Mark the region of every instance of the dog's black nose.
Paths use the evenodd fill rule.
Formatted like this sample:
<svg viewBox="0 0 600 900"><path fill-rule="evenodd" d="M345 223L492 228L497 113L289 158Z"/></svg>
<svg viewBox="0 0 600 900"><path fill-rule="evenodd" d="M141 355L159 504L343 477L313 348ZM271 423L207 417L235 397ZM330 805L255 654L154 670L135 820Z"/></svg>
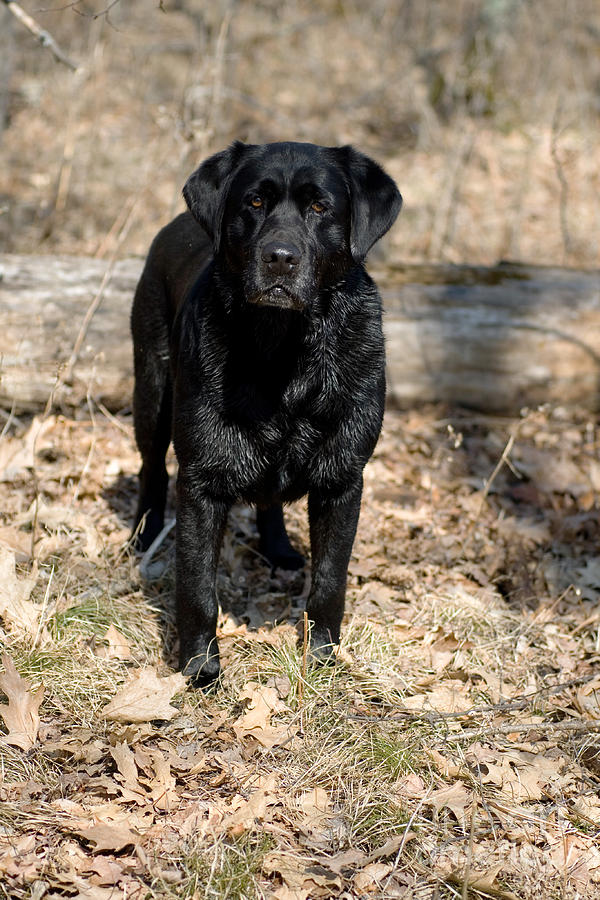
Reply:
<svg viewBox="0 0 600 900"><path fill-rule="evenodd" d="M263 261L265 262L270 273L277 275L282 275L291 274L300 261L301 253L299 249L294 245L280 241L271 241L264 246L261 253Z"/></svg>

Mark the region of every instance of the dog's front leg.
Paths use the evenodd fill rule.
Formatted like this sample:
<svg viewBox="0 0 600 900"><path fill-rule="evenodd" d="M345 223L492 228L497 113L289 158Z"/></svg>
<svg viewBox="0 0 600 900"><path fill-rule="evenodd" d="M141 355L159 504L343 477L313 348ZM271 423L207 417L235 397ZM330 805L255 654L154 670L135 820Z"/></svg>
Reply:
<svg viewBox="0 0 600 900"><path fill-rule="evenodd" d="M216 633L218 606L216 591L217 564L229 505L199 493L194 484L194 480L180 470L177 483L176 568L176 603L177 625L180 643L180 667L184 675L190 676L192 683L199 687L214 681L219 676L220 664Z"/></svg>
<svg viewBox="0 0 600 900"><path fill-rule="evenodd" d="M359 515L362 490L362 476L340 497L323 497L319 491L310 491L308 503L312 563L311 588L307 603L308 619L313 622L311 634L311 653L315 659L327 660L333 652L333 645L339 642L345 601L347 571Z"/></svg>

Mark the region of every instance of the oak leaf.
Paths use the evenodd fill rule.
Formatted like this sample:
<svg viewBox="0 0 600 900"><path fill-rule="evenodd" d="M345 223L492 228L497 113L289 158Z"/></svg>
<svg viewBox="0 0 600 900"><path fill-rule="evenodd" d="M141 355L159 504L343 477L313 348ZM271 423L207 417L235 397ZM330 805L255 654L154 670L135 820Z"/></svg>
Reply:
<svg viewBox="0 0 600 900"><path fill-rule="evenodd" d="M256 824L264 820L268 806L279 802L279 797L274 793L277 783L277 779L274 775L270 775L265 778L260 786L246 799L239 795L232 800L233 811L226 819L224 824L227 830L231 835L236 836L254 828Z"/></svg>
<svg viewBox="0 0 600 900"><path fill-rule="evenodd" d="M255 682L248 682L244 687L239 699L249 701L247 712L240 716L233 724L233 729L240 742L249 737L253 738L265 748L271 748L288 740L296 732L288 725L270 725L271 716L275 713L287 709L280 699L276 689L272 687L261 685Z"/></svg>
<svg viewBox="0 0 600 900"><path fill-rule="evenodd" d="M102 638L106 645L103 644L95 648L95 655L100 658L126 660L131 659L131 649L128 641L117 629L112 623Z"/></svg>
<svg viewBox="0 0 600 900"><path fill-rule="evenodd" d="M34 637L38 634L40 616L42 607L29 601L29 597L37 579L37 567L33 570L31 574L22 578L17 578L15 562L15 553L0 544L0 616L3 620L8 630L22 631Z"/></svg>
<svg viewBox="0 0 600 900"><path fill-rule="evenodd" d="M121 723L140 723L155 720L170 720L179 713L177 709L169 704L175 694L186 688L186 680L179 672L161 679L154 668L148 667L133 672L120 690L104 708L102 714L104 718Z"/></svg>
<svg viewBox="0 0 600 900"><path fill-rule="evenodd" d="M586 714L593 719L600 719L600 677L597 677L580 687L577 692L576 699L577 705L581 713Z"/></svg>
<svg viewBox="0 0 600 900"><path fill-rule="evenodd" d="M466 808L470 803L472 799L472 794L459 780L455 784L442 788L431 793L427 799L427 803L432 804L438 813L444 808L449 808L463 828L466 826Z"/></svg>
<svg viewBox="0 0 600 900"><path fill-rule="evenodd" d="M2 660L5 671L0 677L0 687L8 698L8 704L0 704L0 713L8 730L8 734L2 738L3 742L19 747L26 752L36 744L40 722L38 711L44 695L44 689L41 685L35 692L31 692L29 682L21 677L17 671L13 661L8 654L4 654Z"/></svg>
<svg viewBox="0 0 600 900"><path fill-rule="evenodd" d="M372 893L383 890L384 886L383 880L389 875L393 868L392 864L378 862L374 862L357 873L352 883L359 893Z"/></svg>
<svg viewBox="0 0 600 900"><path fill-rule="evenodd" d="M118 852L127 846L136 845L139 841L139 833L130 829L124 823L110 822L101 822L86 828L80 829L76 832L86 840L95 845L94 852L99 853L106 851Z"/></svg>

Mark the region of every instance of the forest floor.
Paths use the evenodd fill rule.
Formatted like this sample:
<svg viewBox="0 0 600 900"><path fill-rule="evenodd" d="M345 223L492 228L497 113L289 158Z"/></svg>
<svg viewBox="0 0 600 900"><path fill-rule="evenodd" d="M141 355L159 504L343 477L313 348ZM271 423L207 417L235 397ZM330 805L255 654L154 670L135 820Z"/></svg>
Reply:
<svg viewBox="0 0 600 900"><path fill-rule="evenodd" d="M259 555L252 511L237 507L231 515L219 572L221 681L212 692L193 691L173 668L177 656L172 614L174 533L143 567L129 545L138 463L129 415L106 411L89 397L88 407L69 419L51 410L31 420L0 409L0 751L0 899L150 900L154 898L311 900L317 898L600 900L600 436L595 416L572 409L546 408L503 419L440 406L387 414L384 432L365 474L363 509L349 575L346 617L336 665L319 669L303 665L303 611L310 573L271 573ZM507 2L277 2L90 0L48 6L22 1L80 66L76 73L56 63L0 2L0 245L13 253L92 255L105 260L144 254L157 230L182 206L181 186L200 161L236 138L251 142L288 139L357 146L385 165L406 198L398 224L373 256L378 266L409 262L490 265L501 259L586 268L598 266L600 174L597 163L600 8L595 0ZM300 503L288 508L288 525L297 547L308 553L306 510Z"/></svg>
<svg viewBox="0 0 600 900"><path fill-rule="evenodd" d="M437 407L415 412L389 411L378 448L366 471L362 514L350 569L347 609L336 665L318 669L302 665L303 613L309 573L270 572L258 553L252 511L242 507L232 511L219 574L222 681L211 692L192 691L173 669L176 648L171 607L174 547L171 533L140 576L139 561L128 546L138 464L129 416L114 417L91 403L79 420L55 415L7 423L0 442L0 609L4 633L0 803L0 895L9 898L293 898L600 898L600 734L598 502L600 491L599 435L590 414L546 408L508 420ZM305 506L297 503L286 514L295 545L308 552Z"/></svg>

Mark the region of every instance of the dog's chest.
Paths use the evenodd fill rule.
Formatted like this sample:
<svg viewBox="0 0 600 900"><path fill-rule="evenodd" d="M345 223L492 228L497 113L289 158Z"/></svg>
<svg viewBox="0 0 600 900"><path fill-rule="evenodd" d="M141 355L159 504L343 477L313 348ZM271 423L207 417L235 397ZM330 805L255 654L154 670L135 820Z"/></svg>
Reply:
<svg viewBox="0 0 600 900"><path fill-rule="evenodd" d="M218 480L222 492L252 502L270 502L276 498L291 499L303 495L325 477L339 480L344 459L338 445L339 422L331 410L324 416L319 395L308 396L301 386L291 385L277 397L263 386L247 382L226 398L228 402L220 408L207 404L198 409L196 419L196 464L213 487Z"/></svg>

